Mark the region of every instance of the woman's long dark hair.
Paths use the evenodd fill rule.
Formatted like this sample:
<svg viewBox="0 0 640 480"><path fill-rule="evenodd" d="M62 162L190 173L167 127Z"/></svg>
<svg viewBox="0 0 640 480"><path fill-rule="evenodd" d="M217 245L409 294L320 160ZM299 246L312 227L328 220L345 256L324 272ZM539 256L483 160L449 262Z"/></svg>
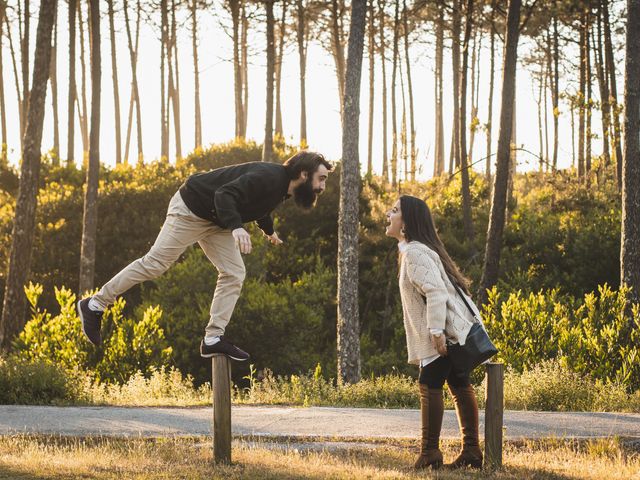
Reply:
<svg viewBox="0 0 640 480"><path fill-rule="evenodd" d="M404 235L407 242L416 241L424 244L433 250L438 253L449 279L454 282L468 295L470 295L469 288L470 282L460 271L455 263L448 254L437 232L430 210L425 202L418 198L411 196L404 195L400 197L400 205L401 213L404 224Z"/></svg>

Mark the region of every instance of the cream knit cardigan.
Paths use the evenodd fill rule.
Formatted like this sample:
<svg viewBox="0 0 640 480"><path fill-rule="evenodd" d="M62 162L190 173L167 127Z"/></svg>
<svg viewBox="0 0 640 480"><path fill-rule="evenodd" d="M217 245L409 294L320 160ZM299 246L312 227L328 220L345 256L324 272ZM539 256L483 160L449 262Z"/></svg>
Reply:
<svg viewBox="0 0 640 480"><path fill-rule="evenodd" d="M438 354L431 340L430 329L442 329L449 341L463 345L474 321L473 317L448 277L438 254L421 242L411 241L401 254L399 282L407 344L409 363L419 365L421 360Z"/></svg>

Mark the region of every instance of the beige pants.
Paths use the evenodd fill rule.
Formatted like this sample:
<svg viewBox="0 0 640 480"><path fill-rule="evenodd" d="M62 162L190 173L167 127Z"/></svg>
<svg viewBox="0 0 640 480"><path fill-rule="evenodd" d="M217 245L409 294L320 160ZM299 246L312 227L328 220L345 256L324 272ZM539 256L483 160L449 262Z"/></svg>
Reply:
<svg viewBox="0 0 640 480"><path fill-rule="evenodd" d="M215 225L211 222L200 218L191 212L177 192L172 198L169 205L166 219L154 244L146 255L131 263L105 284L93 298L103 309L112 304L116 298L138 283L156 278L162 274L177 260L187 247L198 242L208 258L217 269L219 273L210 311L210 320L205 330L207 336L223 335L231 316L240 293L245 276L245 268L239 249L234 240L230 231Z"/></svg>

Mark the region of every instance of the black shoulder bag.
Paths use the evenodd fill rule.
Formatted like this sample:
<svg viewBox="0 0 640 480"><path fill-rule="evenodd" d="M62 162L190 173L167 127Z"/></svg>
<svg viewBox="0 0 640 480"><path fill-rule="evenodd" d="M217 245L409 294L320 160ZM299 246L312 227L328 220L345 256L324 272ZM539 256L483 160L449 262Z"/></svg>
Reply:
<svg viewBox="0 0 640 480"><path fill-rule="evenodd" d="M467 376L475 368L499 352L490 339L480 320L468 302L465 296L456 283L452 281L453 286L461 297L476 321L472 326L466 338L465 344L461 345L457 343L451 344L447 344L448 355L453 366L453 371L456 376L461 377Z"/></svg>

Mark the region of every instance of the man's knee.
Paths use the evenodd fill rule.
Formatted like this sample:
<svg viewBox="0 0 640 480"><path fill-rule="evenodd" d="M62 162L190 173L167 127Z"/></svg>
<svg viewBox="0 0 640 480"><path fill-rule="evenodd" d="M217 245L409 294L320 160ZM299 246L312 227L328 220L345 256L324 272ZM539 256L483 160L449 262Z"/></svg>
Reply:
<svg viewBox="0 0 640 480"><path fill-rule="evenodd" d="M219 281L222 281L227 284L235 286L240 287L242 286L246 276L246 270L244 266L228 269L223 270L225 271L220 271L219 277Z"/></svg>
<svg viewBox="0 0 640 480"><path fill-rule="evenodd" d="M141 264L149 274L155 277L160 275L167 271L174 262L172 259L156 253L156 252L151 251L140 259Z"/></svg>

